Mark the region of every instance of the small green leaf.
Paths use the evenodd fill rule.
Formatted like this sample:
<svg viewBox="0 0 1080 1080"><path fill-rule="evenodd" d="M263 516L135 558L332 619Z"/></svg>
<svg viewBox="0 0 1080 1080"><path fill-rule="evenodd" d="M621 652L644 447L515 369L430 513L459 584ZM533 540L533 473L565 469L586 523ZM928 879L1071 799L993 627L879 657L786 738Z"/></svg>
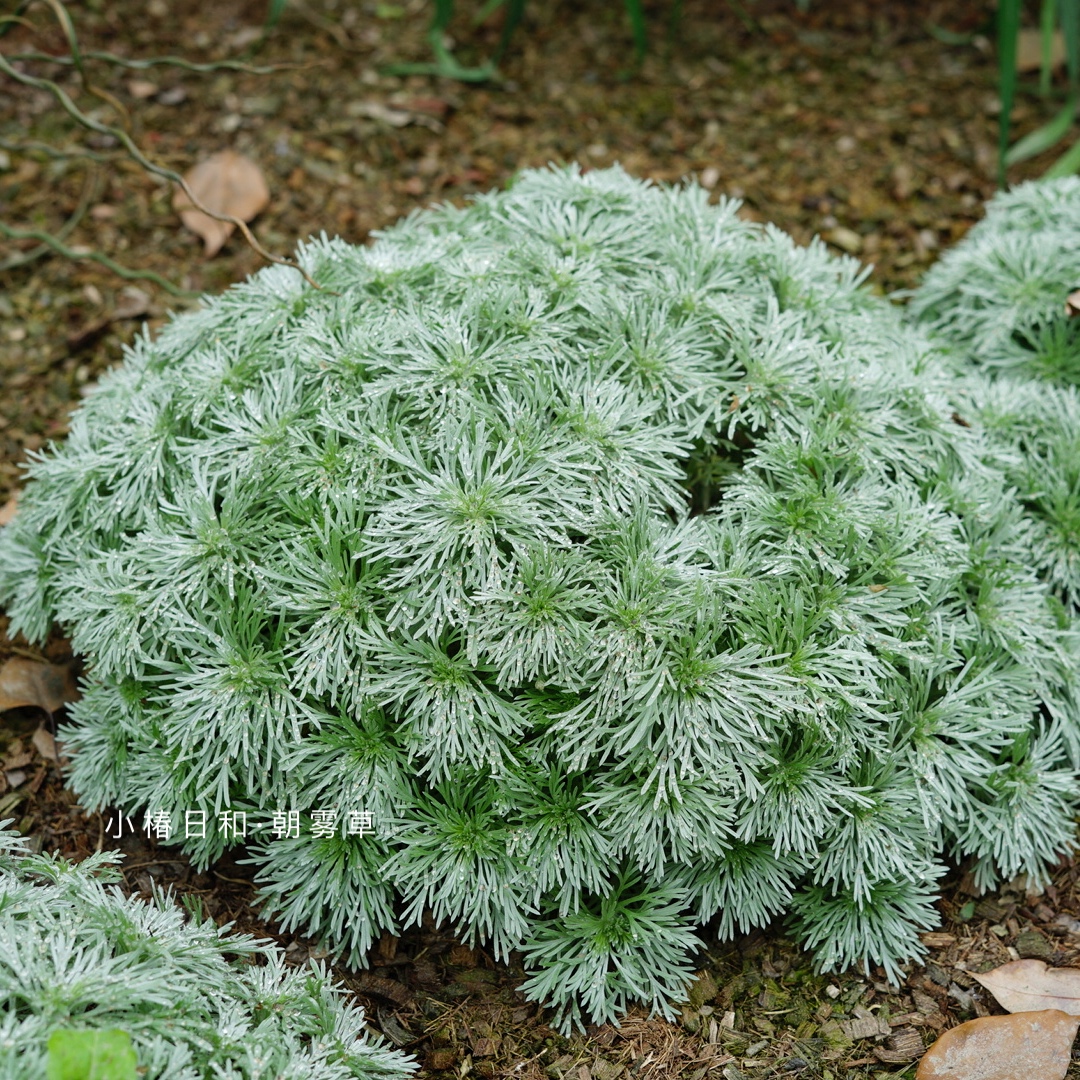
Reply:
<svg viewBox="0 0 1080 1080"><path fill-rule="evenodd" d="M1050 167L1044 175L1046 179L1071 175L1080 170L1080 139Z"/></svg>
<svg viewBox="0 0 1080 1080"><path fill-rule="evenodd" d="M639 65L642 61L646 53L648 40L643 8L641 0L625 0L626 9L631 25L634 40L635 60Z"/></svg>
<svg viewBox="0 0 1080 1080"><path fill-rule="evenodd" d="M137 1058L128 1033L118 1029L99 1030L57 1030L51 1034L48 1043L48 1057L47 1080L137 1080Z"/></svg>
<svg viewBox="0 0 1080 1080"><path fill-rule="evenodd" d="M1076 98L1071 96L1065 105L1054 118L1022 138L1010 148L1005 158L1005 165L1012 165L1038 155L1056 144L1067 134L1072 124L1076 111Z"/></svg>
<svg viewBox="0 0 1080 1080"><path fill-rule="evenodd" d="M267 11L267 15L263 27L264 34L275 28L283 15L287 0L270 0Z"/></svg>
<svg viewBox="0 0 1080 1080"><path fill-rule="evenodd" d="M957 917L959 921L964 922L968 921L974 916L975 910L975 905L974 901L969 901L962 906Z"/></svg>
<svg viewBox="0 0 1080 1080"><path fill-rule="evenodd" d="M1006 162L1009 140L1010 114L1014 103L1017 79L1016 63L1020 22L1021 0L1001 0L998 7L997 28L997 38L999 69L999 83L1002 108L999 121L999 186L1004 188Z"/></svg>

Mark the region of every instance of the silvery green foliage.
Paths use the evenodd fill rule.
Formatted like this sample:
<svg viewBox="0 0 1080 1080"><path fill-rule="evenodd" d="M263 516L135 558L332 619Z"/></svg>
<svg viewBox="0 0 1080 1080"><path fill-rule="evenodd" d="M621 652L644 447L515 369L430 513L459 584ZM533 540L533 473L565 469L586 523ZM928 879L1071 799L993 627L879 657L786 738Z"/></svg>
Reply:
<svg viewBox="0 0 1080 1080"><path fill-rule="evenodd" d="M125 896L111 884L119 880L115 852L93 855L78 865L54 856L28 854L25 840L0 824L0 1079L39 1080L46 1075L48 1037L55 1029L121 1029L129 1033L145 1080L266 1080L283 1076L313 1080L405 1080L417 1068L410 1059L369 1039L362 1010L346 1003L321 967L287 969L275 944L229 933L211 920L190 919L168 894L156 892L150 904Z"/></svg>
<svg viewBox="0 0 1080 1080"><path fill-rule="evenodd" d="M139 343L74 416L68 441L37 458L16 519L0 536L0 594L16 629L39 639L57 619L92 663L90 684L65 735L82 801L130 812L299 812L299 835L253 845L269 907L360 963L377 934L431 913L504 955L524 952L532 998L557 1006L560 1025L614 1018L634 999L668 1016L692 968L695 928L712 918L725 937L789 912L822 966L880 963L893 978L931 924L942 853L975 857L981 885L1025 871L1037 879L1072 841L1079 751L1074 593L1057 596L1030 558L1040 525L1009 486L1016 450L971 411L978 386L960 386L922 333L862 287L859 264L741 221L731 203L710 206L702 190L651 188L616 170L525 172L508 191L409 217L365 249L319 239L299 254L324 291L272 267ZM229 842L219 829L185 844L204 863ZM370 813L374 832L357 835L341 823L354 810Z"/></svg>
<svg viewBox="0 0 1080 1080"><path fill-rule="evenodd" d="M969 379L971 413L1008 449L1000 464L1010 486L1015 487L1030 518L1032 559L1040 574L1073 609L1080 603L1080 320L1066 314L1066 297L1080 286L1080 177L1028 182L997 196L988 204L986 217L934 266L911 298L910 315L928 329L961 368L983 369L986 379Z"/></svg>
<svg viewBox="0 0 1080 1080"><path fill-rule="evenodd" d="M1080 177L1071 176L1054 180L1030 181L998 195L988 204L985 219L975 225L958 245L943 254L911 298L911 313L935 334L939 341L964 364L973 363L995 371L1044 378L1064 384L1080 384L1080 320L1065 316L1065 297L1080 286Z"/></svg>

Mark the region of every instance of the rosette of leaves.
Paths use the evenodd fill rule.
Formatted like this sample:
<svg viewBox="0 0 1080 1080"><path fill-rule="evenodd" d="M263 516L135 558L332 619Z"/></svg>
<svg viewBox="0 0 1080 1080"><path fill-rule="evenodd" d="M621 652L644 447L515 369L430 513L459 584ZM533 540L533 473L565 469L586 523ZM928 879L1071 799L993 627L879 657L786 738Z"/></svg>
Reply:
<svg viewBox="0 0 1080 1080"><path fill-rule="evenodd" d="M657 188L609 171L528 171L506 191L411 216L364 248L321 238L299 253L321 292L287 268L271 267L137 344L73 416L68 441L37 456L16 519L0 536L0 592L15 629L39 640L57 620L89 661L89 683L63 735L83 803L182 819L188 809L300 823L291 836L249 835L268 907L361 964L373 937L431 914L502 955L522 950L532 998L557 1006L560 1025L616 1016L633 1000L667 1015L684 990L702 922L728 936L787 913L822 965L881 964L889 978L921 951L945 854L975 857L980 884L1025 871L1037 879L1072 841L1078 742L1072 598L1058 598L1030 561L1033 518L1008 483L1009 446L964 412L971 398L921 333L863 286L860 265L747 222L696 187ZM213 828L183 843L204 864L235 838Z"/></svg>
<svg viewBox="0 0 1080 1080"><path fill-rule="evenodd" d="M156 890L150 903L126 896L117 888L119 853L98 853L75 865L57 856L28 853L27 840L0 824L0 1076L5 1080L41 1080L65 1056L82 1067L65 1075L135 1076L163 1080L227 1077L243 1080L285 1076L325 1080L406 1080L417 1067L409 1058L372 1040L366 1033L363 1010L348 1004L318 963L308 968L286 968L281 950L271 942L233 933L176 906L168 894ZM99 1057L100 1072L87 1071L92 1050L118 1044L123 1048L109 1072ZM134 1061L126 1070L119 1067L134 1050Z"/></svg>

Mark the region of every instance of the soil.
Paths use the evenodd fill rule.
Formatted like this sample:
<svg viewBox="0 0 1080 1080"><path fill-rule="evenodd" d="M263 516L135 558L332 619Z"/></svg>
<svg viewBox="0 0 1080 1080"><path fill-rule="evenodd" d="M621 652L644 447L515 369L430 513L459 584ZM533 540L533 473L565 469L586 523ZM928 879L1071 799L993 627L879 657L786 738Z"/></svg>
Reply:
<svg viewBox="0 0 1080 1080"><path fill-rule="evenodd" d="M394 62L430 60L427 4L292 0L277 28L261 42L266 0L219 0L213 5L172 5L163 0L89 0L68 5L84 47L132 58L177 55L201 65L247 56L250 64L287 65L267 74L165 65L133 70L89 60L89 78L128 111L132 137L154 160L182 172L219 149L234 148L260 164L272 201L251 227L262 245L282 255L307 234L325 231L358 243L414 208L499 186L520 168L572 160L590 169L619 161L631 174L671 182L693 175L717 197L741 198L745 217L773 221L804 243L816 234L875 268L871 281L884 292L912 286L941 248L963 236L995 189L998 113L990 6L984 2L813 0L804 13L790 0L684 0L675 18L667 4L646 4L650 52L638 67L623 6L597 1L529 4L495 80L480 84L385 73ZM941 930L925 938L931 954L897 990L875 973L816 976L780 925L725 945L706 929L691 1000L673 1022L633 1012L618 1029L607 1024L565 1040L516 989L524 974L429 924L376 945L368 972L334 969L365 1005L372 1028L418 1057L425 1077L515 1077L524 1080L905 1076L937 1033L961 1020L999 1010L968 974L1025 955L1060 964L1080 963L1080 867L1064 861L1044 894L1028 895L1021 881L993 896L977 898L961 865L944 887ZM14 227L60 231L75 254L99 252L135 272L152 271L183 291L218 291L263 265L237 233L211 260L171 207L171 189L128 160L114 137L81 131L46 92L5 80L0 98L0 220ZM121 358L123 345L193 303L145 279L126 281L94 262L51 255L24 262L33 242L0 245L0 505L17 490L27 456L61 437L86 385ZM110 812L86 813L64 784L38 710L26 708L0 715L0 812L41 845L77 859L103 847L124 850L127 887L148 895L153 883L196 894L213 917L279 940L296 963L320 955L316 945L261 918L242 848L201 874L176 852L136 834L114 838ZM63 54L65 39L43 3L0 42L4 56L31 49ZM450 29L458 59L478 63L498 45L501 11L475 26L465 4ZM110 100L84 92L70 66L26 60L20 70L56 79L97 120L118 122ZM1059 105L1024 86L1011 120L1018 135L1046 121ZM70 650L58 635L42 650L8 637L0 614L0 661L16 654L65 662ZM28 144L90 148L99 160L49 154ZM1040 174L1053 152L1009 172L1012 181Z"/></svg>

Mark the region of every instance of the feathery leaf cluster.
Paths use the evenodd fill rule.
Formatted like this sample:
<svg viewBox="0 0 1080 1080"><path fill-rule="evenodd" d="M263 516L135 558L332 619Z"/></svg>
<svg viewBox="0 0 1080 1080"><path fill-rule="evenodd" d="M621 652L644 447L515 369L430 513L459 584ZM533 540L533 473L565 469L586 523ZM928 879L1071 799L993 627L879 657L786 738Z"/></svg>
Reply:
<svg viewBox="0 0 1080 1080"><path fill-rule="evenodd" d="M324 1080L404 1080L417 1068L411 1060L370 1040L361 1009L346 1003L321 966L289 969L278 946L188 915L159 890L149 903L125 896L118 890L117 853L94 854L79 864L25 851L27 841L0 824L0 1079L37 1080L46 1075L48 1035L60 1029L122 1029L130 1034L142 1075L151 1080L196 1080L207 1077L247 1080L285 1076Z"/></svg>
<svg viewBox="0 0 1080 1080"><path fill-rule="evenodd" d="M935 342L961 370L980 370L986 378L968 378L970 412L1001 444L1000 466L1009 486L1015 488L1027 515L1033 564L1072 610L1080 605L1080 319L1067 313L1066 298L1080 286L1080 177L1023 183L989 202L986 217L930 270L911 300L910 314L933 334Z"/></svg>
<svg viewBox="0 0 1080 1080"><path fill-rule="evenodd" d="M692 966L695 927L715 917L725 936L788 912L822 964L881 963L889 975L922 951L944 852L975 856L982 884L1024 871L1038 878L1072 840L1078 758L1076 599L1066 547L1032 565L1040 524L1013 479L1023 463L981 399L995 384L960 380L922 332L863 287L859 264L741 221L732 202L712 206L701 189L649 187L617 171L568 170L525 172L508 191L410 216L365 249L322 238L300 251L304 268L336 292L310 290L296 272L271 267L136 345L74 416L67 443L38 456L16 520L0 535L0 595L16 629L38 639L59 619L91 663L90 683L65 735L82 801L182 820L195 809L228 826L243 815L269 907L360 963L373 937L431 912L502 955L521 948L530 966L529 994L558 1008L561 1025L615 1016L633 999L667 1014ZM235 826L179 837L203 863L238 838ZM1066 402L1040 429L1048 445L1080 414Z"/></svg>
<svg viewBox="0 0 1080 1080"><path fill-rule="evenodd" d="M944 253L912 296L911 311L957 359L998 372L1033 376L1066 385L1080 385L1080 320L1066 317L1065 297L1080 286L1080 177L1070 176L1055 180L1027 182L997 196L988 204L985 218L973 227L959 245Z"/></svg>

